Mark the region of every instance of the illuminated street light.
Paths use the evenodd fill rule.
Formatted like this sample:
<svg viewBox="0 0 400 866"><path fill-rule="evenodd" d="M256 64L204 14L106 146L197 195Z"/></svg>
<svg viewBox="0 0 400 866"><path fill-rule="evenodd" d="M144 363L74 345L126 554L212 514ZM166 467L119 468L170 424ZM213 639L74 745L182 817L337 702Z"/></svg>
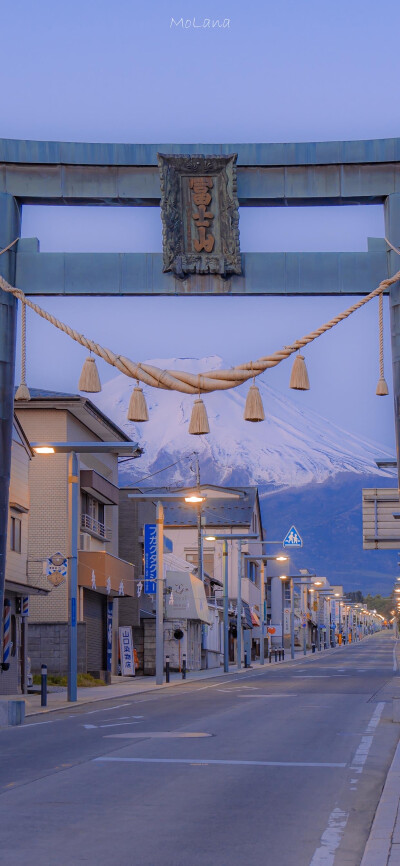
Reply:
<svg viewBox="0 0 400 866"><path fill-rule="evenodd" d="M79 499L79 471L78 454L84 453L95 454L110 453L119 455L128 455L138 458L142 453L142 449L135 442L96 442L88 441L82 442L73 441L69 442L51 442L46 443L34 442L30 443L33 452L38 455L63 454L68 454L68 549L69 562L68 577L68 664L67 687L67 700L73 702L77 701L77 679L78 657L77 626L77 603L78 585L77 580L78 558L78 521Z"/></svg>

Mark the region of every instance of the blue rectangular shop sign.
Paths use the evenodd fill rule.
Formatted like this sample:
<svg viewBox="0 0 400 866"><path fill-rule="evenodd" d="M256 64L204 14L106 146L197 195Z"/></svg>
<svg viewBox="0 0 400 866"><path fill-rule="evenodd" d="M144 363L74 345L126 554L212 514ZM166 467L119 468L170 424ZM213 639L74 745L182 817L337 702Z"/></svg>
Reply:
<svg viewBox="0 0 400 866"><path fill-rule="evenodd" d="M113 631L112 627L113 617L113 601L107 601L107 671L112 672L112 645Z"/></svg>
<svg viewBox="0 0 400 866"><path fill-rule="evenodd" d="M157 535L156 524L145 524L144 529L144 592L147 594L156 594L157 566Z"/></svg>

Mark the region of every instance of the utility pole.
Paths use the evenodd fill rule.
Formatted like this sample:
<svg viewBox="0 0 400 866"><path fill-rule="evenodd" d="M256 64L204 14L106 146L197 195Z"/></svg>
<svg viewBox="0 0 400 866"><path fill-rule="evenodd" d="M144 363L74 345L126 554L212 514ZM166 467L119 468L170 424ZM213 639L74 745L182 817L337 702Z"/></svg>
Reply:
<svg viewBox="0 0 400 866"><path fill-rule="evenodd" d="M203 504L200 502L198 506L197 517L198 550L198 564L197 575L202 582L204 581L203 556L203 550L202 517L201 509ZM198 453L195 451L196 480L198 491L200 491L200 470Z"/></svg>

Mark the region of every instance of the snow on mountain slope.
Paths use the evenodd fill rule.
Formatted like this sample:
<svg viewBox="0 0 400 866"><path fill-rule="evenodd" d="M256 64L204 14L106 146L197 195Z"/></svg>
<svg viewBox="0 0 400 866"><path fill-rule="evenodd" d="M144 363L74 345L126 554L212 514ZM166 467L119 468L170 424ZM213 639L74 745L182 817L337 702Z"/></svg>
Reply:
<svg viewBox="0 0 400 866"><path fill-rule="evenodd" d="M204 395L211 431L208 436L195 437L188 434L188 428L193 401L193 396L143 387L149 409L150 422L135 425L125 419L133 384L124 375L118 375L106 384L95 400L99 408L145 449L141 460L123 464L123 484L161 468L194 451L199 453L203 479L226 484L256 484L272 492L327 480L342 472L356 473L362 475L377 474L376 458L393 456L377 444L349 433L310 410L300 409L286 396L257 379L263 401L266 419L263 423L250 423L242 420L248 385L229 391ZM184 369L196 372L224 367L221 357L214 356L203 359L157 359L147 362L161 368ZM187 459L158 478L160 483L188 483L193 479Z"/></svg>

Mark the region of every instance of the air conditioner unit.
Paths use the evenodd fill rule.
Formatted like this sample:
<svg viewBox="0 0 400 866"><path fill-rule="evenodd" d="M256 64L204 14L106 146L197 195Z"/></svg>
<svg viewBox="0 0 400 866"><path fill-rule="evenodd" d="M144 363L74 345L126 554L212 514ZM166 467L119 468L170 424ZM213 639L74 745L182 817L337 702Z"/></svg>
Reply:
<svg viewBox="0 0 400 866"><path fill-rule="evenodd" d="M83 551L90 551L91 549L91 538L89 534L87 533L80 533L79 549Z"/></svg>

